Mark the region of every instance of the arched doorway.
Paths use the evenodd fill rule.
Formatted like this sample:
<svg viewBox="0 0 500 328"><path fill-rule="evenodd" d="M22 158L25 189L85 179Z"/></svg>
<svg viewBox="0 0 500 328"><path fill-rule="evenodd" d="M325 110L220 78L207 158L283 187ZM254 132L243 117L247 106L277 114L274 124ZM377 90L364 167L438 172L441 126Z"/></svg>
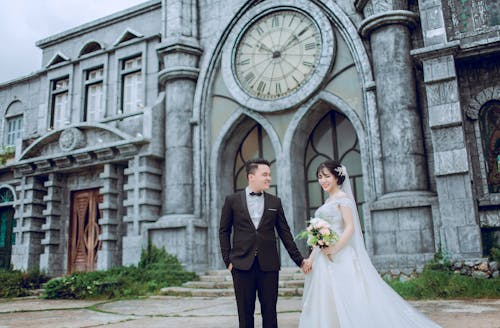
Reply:
<svg viewBox="0 0 500 328"><path fill-rule="evenodd" d="M14 219L14 209L13 205L14 201L14 195L12 191L8 188L0 188L0 268L5 269L10 269L10 264L12 247L15 243L15 235L12 230L16 227L16 222Z"/></svg>
<svg viewBox="0 0 500 328"><path fill-rule="evenodd" d="M304 167L306 179L306 185L305 187L307 198L308 215L312 217L317 208L323 204L328 195L323 192L317 181L316 174L316 170L319 164L324 161L330 159L335 159L344 165L348 170L350 181L356 201L362 225L364 228L362 205L364 203L363 178L361 162L360 145L356 132L352 124L345 115L331 109L327 114L322 117L311 132L308 139L304 155Z"/></svg>

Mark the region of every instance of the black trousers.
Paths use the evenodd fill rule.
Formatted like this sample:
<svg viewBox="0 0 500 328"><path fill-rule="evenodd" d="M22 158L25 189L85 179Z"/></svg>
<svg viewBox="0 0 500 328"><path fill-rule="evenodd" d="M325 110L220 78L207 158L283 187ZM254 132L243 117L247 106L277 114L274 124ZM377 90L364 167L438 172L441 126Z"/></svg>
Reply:
<svg viewBox="0 0 500 328"><path fill-rule="evenodd" d="M239 328L254 328L254 317L256 294L260 300L263 328L277 328L277 318L276 307L278 295L278 283L279 271L261 271L257 256L252 266L249 270L240 270L233 268L232 273L234 287L237 305L239 320Z"/></svg>

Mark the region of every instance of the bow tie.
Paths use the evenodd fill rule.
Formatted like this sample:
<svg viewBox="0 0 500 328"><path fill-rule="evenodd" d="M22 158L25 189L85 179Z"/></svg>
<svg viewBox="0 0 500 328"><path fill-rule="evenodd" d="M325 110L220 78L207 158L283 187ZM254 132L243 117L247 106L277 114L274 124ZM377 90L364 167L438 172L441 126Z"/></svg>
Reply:
<svg viewBox="0 0 500 328"><path fill-rule="evenodd" d="M262 196L263 193L261 192L250 192L249 195L252 196Z"/></svg>

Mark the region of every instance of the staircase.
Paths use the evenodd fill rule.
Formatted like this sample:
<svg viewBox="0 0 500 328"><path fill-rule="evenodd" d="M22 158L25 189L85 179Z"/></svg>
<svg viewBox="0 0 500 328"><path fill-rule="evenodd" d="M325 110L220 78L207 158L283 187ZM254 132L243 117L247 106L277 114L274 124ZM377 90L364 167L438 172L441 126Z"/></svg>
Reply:
<svg viewBox="0 0 500 328"><path fill-rule="evenodd" d="M190 281L185 283L180 287L169 287L161 289L161 295L182 296L198 296L209 297L234 296L232 277L228 270L215 270L213 271L208 271L205 275L201 275L199 281ZM279 296L301 296L302 294L304 282L304 274L297 268L282 268L279 275L279 288L278 292Z"/></svg>

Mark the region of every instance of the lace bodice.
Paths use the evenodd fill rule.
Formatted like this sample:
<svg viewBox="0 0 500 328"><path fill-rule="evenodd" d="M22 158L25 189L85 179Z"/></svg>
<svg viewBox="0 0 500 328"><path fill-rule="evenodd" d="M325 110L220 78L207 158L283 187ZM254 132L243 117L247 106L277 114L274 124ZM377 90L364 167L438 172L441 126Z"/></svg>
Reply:
<svg viewBox="0 0 500 328"><path fill-rule="evenodd" d="M317 209L315 213L315 217L320 218L326 221L330 224L331 228L340 235L344 230L345 226L340 209L340 206L352 206L352 200L348 198L344 197L339 197L326 202L322 206Z"/></svg>

